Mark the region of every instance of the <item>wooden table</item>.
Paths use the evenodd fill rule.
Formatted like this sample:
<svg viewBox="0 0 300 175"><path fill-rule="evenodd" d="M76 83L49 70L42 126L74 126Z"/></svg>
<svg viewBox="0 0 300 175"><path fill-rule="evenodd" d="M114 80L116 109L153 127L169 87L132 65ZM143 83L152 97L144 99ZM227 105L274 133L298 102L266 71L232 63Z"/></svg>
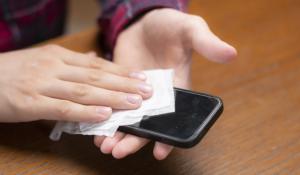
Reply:
<svg viewBox="0 0 300 175"><path fill-rule="evenodd" d="M221 96L225 103L225 112L198 146L188 150L176 149L166 161L157 161L152 158L151 146L147 147L138 153L123 160L115 160L109 156L102 155L93 145L91 137L73 136L67 135L59 142L53 142L48 139L50 128L38 122L23 124L0 124L0 175L15 174L90 174L113 175L120 174L124 175L141 174L187 175L244 174L300 174L300 32L300 0L254 0L250 1L230 0L225 1L209 0L194 0L190 5L190 11L205 17L212 29L222 38L236 46L239 52L238 60L233 63L225 65L219 65L207 61L195 54L193 58L194 60L192 77L194 90L207 92ZM60 44L68 48L83 52L96 49L95 38L97 29L93 28L74 35L60 38L51 42Z"/></svg>

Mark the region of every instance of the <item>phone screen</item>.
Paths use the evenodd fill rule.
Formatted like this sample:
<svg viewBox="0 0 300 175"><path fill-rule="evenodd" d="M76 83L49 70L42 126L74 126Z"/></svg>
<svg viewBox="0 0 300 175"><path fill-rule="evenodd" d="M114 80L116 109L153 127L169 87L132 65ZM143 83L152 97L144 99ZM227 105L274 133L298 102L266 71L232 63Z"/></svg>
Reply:
<svg viewBox="0 0 300 175"><path fill-rule="evenodd" d="M193 145L197 140L197 136L201 135L201 132L205 132L207 131L202 131L205 126L220 115L213 115L217 112L221 110L222 106L220 99L216 97L205 94L195 93L190 91L177 89L175 91L175 112L171 113L154 116L144 116L142 120L138 123L131 125L127 129L125 125L125 129L120 128L120 130L130 131L130 133L162 141L167 140L166 142L175 145L179 144L173 142L183 142L186 140L192 139ZM182 145L181 146L185 147L189 145Z"/></svg>

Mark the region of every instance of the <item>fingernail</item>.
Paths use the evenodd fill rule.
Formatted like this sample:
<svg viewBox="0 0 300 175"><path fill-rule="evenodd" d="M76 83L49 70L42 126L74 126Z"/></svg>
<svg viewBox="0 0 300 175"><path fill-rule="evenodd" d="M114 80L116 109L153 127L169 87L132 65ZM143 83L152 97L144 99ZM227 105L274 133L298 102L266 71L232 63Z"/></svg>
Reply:
<svg viewBox="0 0 300 175"><path fill-rule="evenodd" d="M130 94L132 95L128 95L127 97L127 101L130 103L135 104L140 104L142 101L142 99L140 95Z"/></svg>
<svg viewBox="0 0 300 175"><path fill-rule="evenodd" d="M131 72L129 75L129 77L141 80L143 81L146 80L146 75L142 72Z"/></svg>
<svg viewBox="0 0 300 175"><path fill-rule="evenodd" d="M112 112L112 108L108 107L104 107L100 106L102 107L97 107L96 109L96 113L103 117L103 116L108 117L110 116Z"/></svg>
<svg viewBox="0 0 300 175"><path fill-rule="evenodd" d="M138 87L141 92L148 94L152 92L152 86L151 86L147 84L140 84L139 87Z"/></svg>

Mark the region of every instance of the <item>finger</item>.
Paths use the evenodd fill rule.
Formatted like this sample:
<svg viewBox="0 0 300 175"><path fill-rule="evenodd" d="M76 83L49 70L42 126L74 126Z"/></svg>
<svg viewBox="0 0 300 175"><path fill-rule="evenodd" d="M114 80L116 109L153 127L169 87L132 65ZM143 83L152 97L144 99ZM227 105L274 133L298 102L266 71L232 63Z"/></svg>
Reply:
<svg viewBox="0 0 300 175"><path fill-rule="evenodd" d="M52 83L47 85L46 87L41 90L41 94L49 97L61 99L70 101L84 105L104 106L108 106L117 109L136 109L141 106L142 101L142 97L139 95L107 90L106 89L98 88L89 85L59 80L55 80L57 81L52 81Z"/></svg>
<svg viewBox="0 0 300 175"><path fill-rule="evenodd" d="M109 118L112 113L112 109L110 107L100 106L87 106L75 103L70 101L57 99L52 98L43 96L39 104L37 104L36 109L39 109L38 115L42 118L39 119L59 120L68 121L89 122L100 122L105 120Z"/></svg>
<svg viewBox="0 0 300 175"><path fill-rule="evenodd" d="M66 49L68 54L67 54L63 57L63 61L67 64L75 66L90 68L106 71L117 75L134 78L137 79L144 81L146 80L146 76L143 72L132 70L123 66L118 65L111 62L95 56L90 56L83 54L71 51L70 51Z"/></svg>
<svg viewBox="0 0 300 175"><path fill-rule="evenodd" d="M100 148L102 143L106 137L104 136L94 136L94 145L99 148Z"/></svg>
<svg viewBox="0 0 300 175"><path fill-rule="evenodd" d="M224 63L222 62L227 62L234 58L237 54L237 52L235 48L223 41L219 38L212 32L211 31L206 23L202 18L195 16L189 15L187 25L185 29L188 30L184 32L186 32L188 36L188 40L192 43L192 47L200 54L201 54L208 59L217 62Z"/></svg>
<svg viewBox="0 0 300 175"><path fill-rule="evenodd" d="M149 98L152 94L152 88L150 85L143 81L113 74L99 70L94 69L82 68L74 66L68 66L60 73L59 78L62 80L75 82L80 83L88 84L93 86L110 90L136 94L140 95L145 99Z"/></svg>
<svg viewBox="0 0 300 175"><path fill-rule="evenodd" d="M112 137L106 137L103 142L100 148L102 153L107 154L113 153L112 152L112 151L116 144L120 141L125 137L125 134L121 132L116 132L114 136Z"/></svg>
<svg viewBox="0 0 300 175"><path fill-rule="evenodd" d="M54 53L55 55L59 55L59 58L66 64L77 66L85 67L104 70L118 75L124 76L128 76L132 78L136 78L145 81L147 76L143 73L139 71L134 71L111 62L95 56L91 56L77 52L72 51L68 49L61 47L57 45L47 45L45 46L44 47L45 51Z"/></svg>
<svg viewBox="0 0 300 175"><path fill-rule="evenodd" d="M123 158L130 154L132 154L136 152L145 145L149 142L149 140L131 135L127 134L120 142L116 144L112 151L112 154L114 158L119 159Z"/></svg>
<svg viewBox="0 0 300 175"><path fill-rule="evenodd" d="M173 146L168 145L158 142L156 142L154 147L153 152L154 157L158 160L162 160L166 158L169 155L173 148Z"/></svg>

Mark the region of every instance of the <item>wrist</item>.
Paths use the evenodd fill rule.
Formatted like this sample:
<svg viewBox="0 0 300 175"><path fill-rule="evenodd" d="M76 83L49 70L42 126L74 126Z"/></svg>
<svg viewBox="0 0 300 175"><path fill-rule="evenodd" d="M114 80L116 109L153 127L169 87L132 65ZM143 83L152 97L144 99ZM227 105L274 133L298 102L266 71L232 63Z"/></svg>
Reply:
<svg viewBox="0 0 300 175"><path fill-rule="evenodd" d="M171 0L159 1L145 0L138 3L131 1L126 1L109 6L103 9L103 12L98 21L99 24L102 30L101 32L101 36L100 40L102 48L105 53L112 53L116 43L117 38L122 31L130 26L138 20L143 16L154 10L164 8L169 8L176 9L182 11L186 9L187 4L187 0Z"/></svg>

